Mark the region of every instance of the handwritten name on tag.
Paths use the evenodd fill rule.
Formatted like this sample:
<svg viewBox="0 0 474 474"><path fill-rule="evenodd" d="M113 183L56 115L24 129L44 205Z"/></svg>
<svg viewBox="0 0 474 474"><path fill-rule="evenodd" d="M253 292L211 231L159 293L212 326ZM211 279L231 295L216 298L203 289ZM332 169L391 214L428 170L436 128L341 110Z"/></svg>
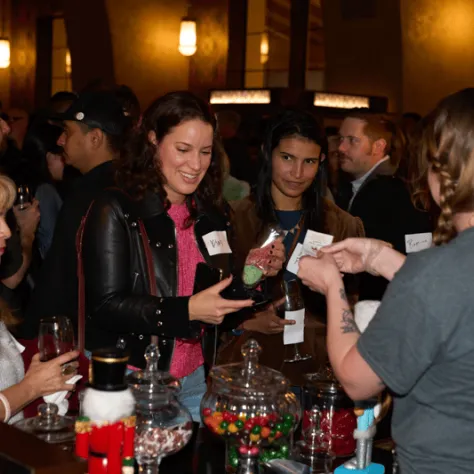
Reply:
<svg viewBox="0 0 474 474"><path fill-rule="evenodd" d="M432 233L420 233L418 234L409 234L405 235L405 239L406 253L412 253L427 249L432 246Z"/></svg>
<svg viewBox="0 0 474 474"><path fill-rule="evenodd" d="M284 345L292 344L296 344L304 342L304 329L305 309L294 311L285 311L285 320L294 320L296 324L292 325L286 325L284 328L284 332L283 336L284 340Z"/></svg>
<svg viewBox="0 0 474 474"><path fill-rule="evenodd" d="M286 269L290 272L296 275L297 275L299 267L299 261L304 255L304 249L302 244L298 243L295 248L287 265Z"/></svg>
<svg viewBox="0 0 474 474"><path fill-rule="evenodd" d="M227 239L227 235L225 231L214 231L203 236L203 239L210 257L211 256L222 254L228 254L232 253Z"/></svg>
<svg viewBox="0 0 474 474"><path fill-rule="evenodd" d="M317 232L310 230L308 230L305 237L303 244L304 250L306 255L314 255L316 251L324 247L329 245L333 243L334 236L327 234Z"/></svg>

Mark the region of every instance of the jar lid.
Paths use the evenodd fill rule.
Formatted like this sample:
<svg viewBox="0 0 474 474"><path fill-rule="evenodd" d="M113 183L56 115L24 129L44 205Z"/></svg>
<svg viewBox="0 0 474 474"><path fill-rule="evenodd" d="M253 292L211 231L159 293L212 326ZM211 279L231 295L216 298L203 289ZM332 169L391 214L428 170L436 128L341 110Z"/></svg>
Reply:
<svg viewBox="0 0 474 474"><path fill-rule="evenodd" d="M21 420L13 425L19 429L31 433L49 443L65 443L74 440L75 436L74 427L75 423L73 418L65 416L58 415L58 405L48 403L39 405L38 410L38 415L35 417Z"/></svg>
<svg viewBox="0 0 474 474"><path fill-rule="evenodd" d="M241 351L244 361L241 363L235 363L215 367L211 370L210 375L214 385L214 392L221 394L251 397L264 397L287 392L289 388L289 381L279 372L259 364L258 359L262 349L255 339L249 339L242 347Z"/></svg>
<svg viewBox="0 0 474 474"><path fill-rule="evenodd" d="M342 386L336 378L332 368L328 366L322 369L319 372L306 374L304 376L307 382L306 385L312 386L322 391L329 393L344 393L344 390Z"/></svg>
<svg viewBox="0 0 474 474"><path fill-rule="evenodd" d="M176 393L181 390L181 385L178 379L174 377L168 372L160 371L158 368L158 364L160 356L158 346L155 344L151 344L146 348L144 356L147 364L145 369L143 370L133 372L127 376L127 384L136 392L160 393L171 392Z"/></svg>

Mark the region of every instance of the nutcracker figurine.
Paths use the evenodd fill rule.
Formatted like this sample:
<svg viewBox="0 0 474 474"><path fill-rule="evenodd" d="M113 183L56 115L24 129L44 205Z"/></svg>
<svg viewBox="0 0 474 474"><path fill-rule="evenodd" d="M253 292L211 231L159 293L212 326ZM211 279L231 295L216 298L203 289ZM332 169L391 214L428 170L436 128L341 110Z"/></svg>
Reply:
<svg viewBox="0 0 474 474"><path fill-rule="evenodd" d="M134 474L134 447L135 419L133 415L135 404L134 398L125 381L125 374L128 357L124 351L116 348L96 350L92 355L88 386L85 390L81 408L81 415L76 422L76 456L88 460L88 474Z"/></svg>

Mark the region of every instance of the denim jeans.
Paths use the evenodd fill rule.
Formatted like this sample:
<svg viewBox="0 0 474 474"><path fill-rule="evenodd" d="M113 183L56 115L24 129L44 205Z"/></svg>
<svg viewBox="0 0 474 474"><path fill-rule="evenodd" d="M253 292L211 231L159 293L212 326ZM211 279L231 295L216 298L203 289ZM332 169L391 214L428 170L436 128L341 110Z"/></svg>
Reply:
<svg viewBox="0 0 474 474"><path fill-rule="evenodd" d="M191 374L180 379L182 389L178 396L178 399L190 412L194 422L201 423L200 406L201 401L207 389L205 378L204 366L201 366L192 373Z"/></svg>

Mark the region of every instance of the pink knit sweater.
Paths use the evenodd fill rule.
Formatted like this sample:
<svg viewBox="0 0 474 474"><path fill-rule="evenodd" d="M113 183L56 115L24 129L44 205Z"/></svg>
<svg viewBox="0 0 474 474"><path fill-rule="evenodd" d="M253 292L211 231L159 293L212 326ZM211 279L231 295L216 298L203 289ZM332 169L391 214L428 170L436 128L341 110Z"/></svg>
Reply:
<svg viewBox="0 0 474 474"><path fill-rule="evenodd" d="M194 226L185 229L184 224L189 215L189 212L185 204L181 205L172 205L167 212L174 222L176 229L176 248L178 260L178 296L189 296L193 294L194 283L196 268L197 264L204 261L195 241L194 230ZM187 340L177 339L170 368L170 373L177 378L181 378L191 374L204 363L200 338L192 340Z"/></svg>

